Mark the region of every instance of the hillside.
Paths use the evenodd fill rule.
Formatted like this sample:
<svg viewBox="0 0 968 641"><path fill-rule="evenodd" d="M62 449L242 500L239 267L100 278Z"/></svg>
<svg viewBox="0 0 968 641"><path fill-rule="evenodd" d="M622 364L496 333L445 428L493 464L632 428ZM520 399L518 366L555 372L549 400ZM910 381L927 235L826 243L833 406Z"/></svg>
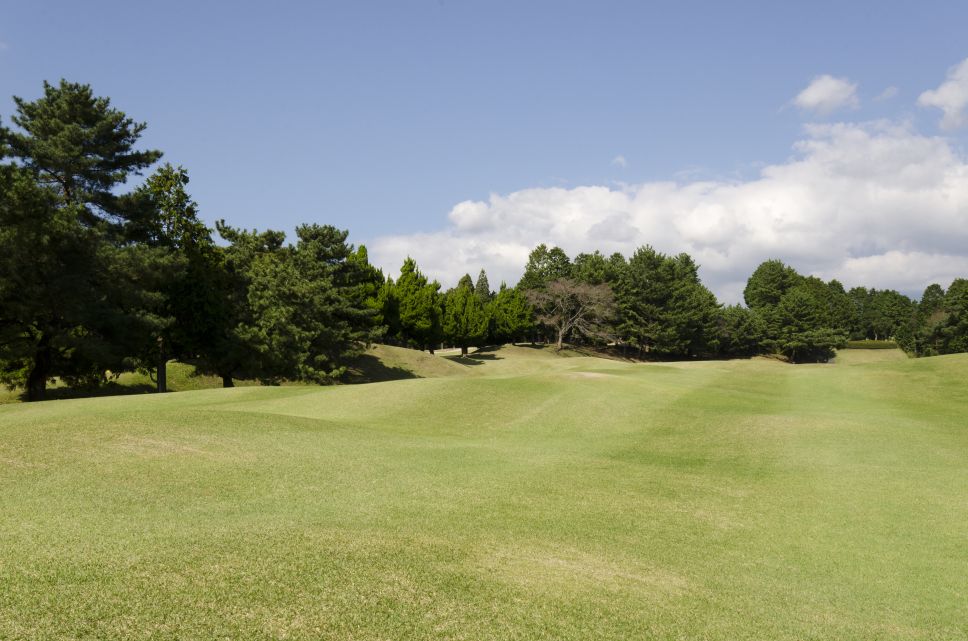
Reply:
<svg viewBox="0 0 968 641"><path fill-rule="evenodd" d="M559 358L549 350L515 347L483 351L464 363L386 348L373 355L388 369L419 369L419 376L369 385L254 387L4 405L0 414L0 638L493 639L963 639L968 637L968 502L968 355L872 362L790 366L767 360L640 364L584 357Z"/></svg>

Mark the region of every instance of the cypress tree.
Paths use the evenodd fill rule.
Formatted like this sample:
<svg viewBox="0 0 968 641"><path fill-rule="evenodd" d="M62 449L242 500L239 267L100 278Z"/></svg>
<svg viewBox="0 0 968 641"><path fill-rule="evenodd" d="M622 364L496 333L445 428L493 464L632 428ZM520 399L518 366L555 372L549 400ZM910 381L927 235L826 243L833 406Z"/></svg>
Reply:
<svg viewBox="0 0 968 641"><path fill-rule="evenodd" d="M470 345L480 345L487 335L488 325L488 317L485 306L478 297L469 276L464 276L457 287L447 292L444 302L443 329L445 339L456 345L460 346L462 356L466 356Z"/></svg>
<svg viewBox="0 0 968 641"><path fill-rule="evenodd" d="M431 282L420 272L415 261L408 257L402 266L400 275L395 284L394 289L399 311L400 332L403 338L412 345L434 352L434 348L443 337L441 323L442 306L439 293L440 285L435 281Z"/></svg>

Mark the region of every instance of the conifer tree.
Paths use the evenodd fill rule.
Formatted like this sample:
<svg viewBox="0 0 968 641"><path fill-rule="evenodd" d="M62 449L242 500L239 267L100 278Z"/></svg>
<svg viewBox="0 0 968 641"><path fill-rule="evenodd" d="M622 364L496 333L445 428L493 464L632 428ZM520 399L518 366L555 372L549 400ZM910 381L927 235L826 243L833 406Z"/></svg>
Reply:
<svg viewBox="0 0 968 641"><path fill-rule="evenodd" d="M444 301L443 330L445 339L451 343L460 347L462 356L467 356L468 348L473 345L480 346L487 335L488 325L489 320L485 304L481 302L469 276L464 276L457 287L447 292Z"/></svg>
<svg viewBox="0 0 968 641"><path fill-rule="evenodd" d="M145 124L136 122L111 106L109 99L96 97L89 86L61 81L58 86L44 83L44 96L32 102L15 96L16 112L12 119L18 130L0 129L0 149L16 163L5 178L5 242L18 245L3 248L3 271L19 273L19 295L27 298L16 305L3 301L0 323L17 335L16 350L6 349L0 369L6 382L25 386L28 400L43 399L48 380L57 375L69 381L97 382L108 369L116 371L132 367L130 347L163 322L152 309L158 305L152 283L161 269L162 255L132 241L144 223L145 210L136 206L136 199L118 191L128 178L149 166L162 155L157 151L135 149ZM18 251L24 252L18 264L13 262ZM30 218L21 214L32 210Z"/></svg>
<svg viewBox="0 0 968 641"><path fill-rule="evenodd" d="M482 268L479 273L474 289L477 297L480 302L485 305L490 302L493 297L485 270Z"/></svg>
<svg viewBox="0 0 968 641"><path fill-rule="evenodd" d="M442 340L440 286L436 281L430 282L419 270L414 260L408 257L402 266L400 275L395 284L394 289L399 311L400 333L406 341L418 347L434 352L435 346Z"/></svg>
<svg viewBox="0 0 968 641"><path fill-rule="evenodd" d="M524 336L533 328L533 309L519 289L507 287L503 281L499 290L489 307L489 316L492 320L491 329L494 342L498 343L515 342Z"/></svg>
<svg viewBox="0 0 968 641"><path fill-rule="evenodd" d="M136 193L155 214L146 219L143 231L144 239L148 245L162 248L167 251L167 272L159 286L163 297L163 308L157 311L165 321L157 336L150 337L148 362L155 364L158 392L166 391L166 365L169 358L192 359L205 356L217 342L220 325L226 322L225 302L220 294L219 279L219 257L209 229L198 219L198 207L186 190L189 180L188 172L183 168L165 164L153 173Z"/></svg>

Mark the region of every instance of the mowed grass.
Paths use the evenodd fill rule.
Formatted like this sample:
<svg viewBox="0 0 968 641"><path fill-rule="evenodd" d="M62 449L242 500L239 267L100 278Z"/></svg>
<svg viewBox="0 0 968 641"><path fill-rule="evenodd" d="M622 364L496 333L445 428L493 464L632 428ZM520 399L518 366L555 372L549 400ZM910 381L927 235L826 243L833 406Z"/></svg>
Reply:
<svg viewBox="0 0 968 641"><path fill-rule="evenodd" d="M938 357L792 366L766 360L636 365L519 347L484 353L449 376L340 387L257 387L0 406L0 639L968 639L968 356Z"/></svg>

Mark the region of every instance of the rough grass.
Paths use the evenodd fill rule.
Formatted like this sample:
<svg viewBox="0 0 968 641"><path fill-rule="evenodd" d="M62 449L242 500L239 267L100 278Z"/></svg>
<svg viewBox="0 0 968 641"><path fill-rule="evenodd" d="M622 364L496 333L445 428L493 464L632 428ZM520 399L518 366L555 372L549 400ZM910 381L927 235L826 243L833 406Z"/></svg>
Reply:
<svg viewBox="0 0 968 641"><path fill-rule="evenodd" d="M965 639L968 626L968 356L793 367L766 360L699 363L631 364L516 347L477 354L451 376L342 387L260 387L0 406L0 638L63 639Z"/></svg>

